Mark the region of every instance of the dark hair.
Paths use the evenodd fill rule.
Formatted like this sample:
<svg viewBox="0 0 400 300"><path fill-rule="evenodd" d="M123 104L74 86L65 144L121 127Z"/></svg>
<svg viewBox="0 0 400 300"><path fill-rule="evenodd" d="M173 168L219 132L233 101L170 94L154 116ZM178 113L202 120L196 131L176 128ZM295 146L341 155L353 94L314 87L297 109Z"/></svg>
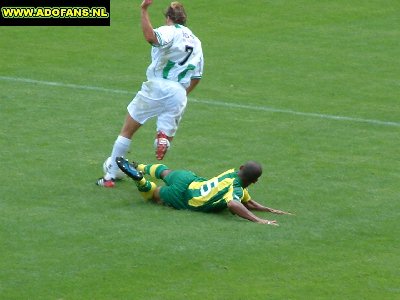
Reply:
<svg viewBox="0 0 400 300"><path fill-rule="evenodd" d="M171 2L170 6L169 6L165 12L165 17L169 17L175 24L185 25L186 24L187 16L184 8L182 4L178 2Z"/></svg>
<svg viewBox="0 0 400 300"><path fill-rule="evenodd" d="M247 163L243 165L240 171L241 171L241 177L249 183L253 183L261 176L262 172L262 167L258 162L252 161L248 161Z"/></svg>

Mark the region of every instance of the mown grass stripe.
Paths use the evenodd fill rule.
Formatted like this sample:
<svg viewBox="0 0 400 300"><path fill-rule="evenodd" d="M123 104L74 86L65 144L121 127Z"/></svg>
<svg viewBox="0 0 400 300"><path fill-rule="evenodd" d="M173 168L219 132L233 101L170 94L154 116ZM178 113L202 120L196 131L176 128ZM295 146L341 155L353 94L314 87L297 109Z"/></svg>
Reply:
<svg viewBox="0 0 400 300"><path fill-rule="evenodd" d="M281 113L307 117L311 117L341 121L346 121L386 126L393 126L400 127L400 122L386 121L353 117L307 112L303 112L286 109L282 109L264 106L249 105L232 103L214 100L210 100L190 98L192 102L203 104L233 108L261 111L276 113ZM59 87L64 87L76 89L99 91L111 93L124 94L129 94L131 95L135 92L121 89L113 89L95 86L82 85L58 82L45 81L26 78L4 76L0 76L0 80L6 81L10 81L27 83L43 85Z"/></svg>

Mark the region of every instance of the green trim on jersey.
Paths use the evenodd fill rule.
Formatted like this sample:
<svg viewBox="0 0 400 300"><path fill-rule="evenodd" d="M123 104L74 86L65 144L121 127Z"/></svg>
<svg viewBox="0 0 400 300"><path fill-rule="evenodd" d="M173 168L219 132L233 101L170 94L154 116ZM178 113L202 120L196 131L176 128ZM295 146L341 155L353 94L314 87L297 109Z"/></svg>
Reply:
<svg viewBox="0 0 400 300"><path fill-rule="evenodd" d="M181 28L181 25L177 24L175 24L173 25L177 28Z"/></svg>
<svg viewBox="0 0 400 300"><path fill-rule="evenodd" d="M200 206L196 206L190 205L190 201L189 203L188 201L190 209L195 211L212 212L210 211L215 212L220 211L226 208L227 206L227 201L222 197L229 192L230 188L230 186L226 187L220 191L209 200L205 202L201 205Z"/></svg>
<svg viewBox="0 0 400 300"><path fill-rule="evenodd" d="M158 44L151 43L152 46L155 47L160 47L161 45L161 41L162 41L161 37L157 31L153 30L154 34L155 33L157 41L158 41Z"/></svg>
<svg viewBox="0 0 400 300"><path fill-rule="evenodd" d="M246 188L243 188L242 183L235 169L231 169L209 180L205 180L202 178L197 178L188 186L184 201L187 202L189 209L191 210L207 212L214 211L219 211L227 207L229 201L247 202L251 199Z"/></svg>
<svg viewBox="0 0 400 300"><path fill-rule="evenodd" d="M191 192L192 198L199 197L200 197L205 193L209 194L213 188L217 187L226 179L233 179L237 176L237 172L236 171L230 172L232 171L223 173L217 177L216 178L218 179L218 183L216 185L213 181L208 185L204 179L200 178L194 181L197 182L201 182L202 184L200 188L191 190ZM220 196L223 190L225 194L226 193L225 188L221 190L220 190L213 198L218 195Z"/></svg>
<svg viewBox="0 0 400 300"><path fill-rule="evenodd" d="M182 80L186 75L189 70L193 70L197 67L193 66L195 65L189 64L185 70L181 72L178 76L178 82Z"/></svg>
<svg viewBox="0 0 400 300"><path fill-rule="evenodd" d="M170 71L175 65L176 63L170 60L169 59L166 65L163 70L163 78L166 79L167 79Z"/></svg>

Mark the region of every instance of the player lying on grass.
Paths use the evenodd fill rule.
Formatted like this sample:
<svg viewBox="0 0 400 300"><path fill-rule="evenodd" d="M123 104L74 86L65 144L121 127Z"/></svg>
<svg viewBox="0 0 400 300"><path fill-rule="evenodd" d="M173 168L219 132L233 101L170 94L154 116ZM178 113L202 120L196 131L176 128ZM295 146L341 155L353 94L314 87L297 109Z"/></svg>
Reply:
<svg viewBox="0 0 400 300"><path fill-rule="evenodd" d="M143 0L141 7L141 22L144 39L152 45L151 56L152 61L147 70L147 81L143 83L141 89L127 107L128 112L123 126L118 137L115 141L111 153L111 164L104 176L98 179L96 184L105 187L114 187L118 168L115 163L115 157L126 155L130 146L133 137L137 130L150 118L157 117L157 132L155 142L157 160L163 159L176 132L187 103L187 96L198 84L202 76L204 63L201 42L186 25L186 13L182 4L178 2L171 2L165 13L165 25L154 29L150 21L148 10L153 0Z"/></svg>
<svg viewBox="0 0 400 300"><path fill-rule="evenodd" d="M210 212L215 212L227 208L234 214L254 222L271 225L279 225L275 220L269 220L260 218L249 210L263 211L278 214L285 214L290 215L290 213L266 207L258 203L250 197L247 189L249 185L256 183L262 172L262 168L260 164L254 161L250 161L241 166L238 170L231 169L209 180L195 175L192 171L180 170L173 171L163 164L147 164L149 165L131 163L122 157L117 157L116 162L119 168L126 174L135 181L138 189L145 200L150 200L158 204L164 204L179 209L186 209L195 211ZM145 179L144 174L164 181L165 186L157 187L155 183Z"/></svg>

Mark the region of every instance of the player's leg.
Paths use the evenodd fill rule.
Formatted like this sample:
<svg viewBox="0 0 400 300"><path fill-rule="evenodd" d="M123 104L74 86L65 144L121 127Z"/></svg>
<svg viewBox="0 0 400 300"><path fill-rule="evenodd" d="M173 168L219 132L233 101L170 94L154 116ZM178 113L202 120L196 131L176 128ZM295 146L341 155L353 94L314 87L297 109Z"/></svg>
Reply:
<svg viewBox="0 0 400 300"><path fill-rule="evenodd" d="M163 179L166 184L167 185L160 188L156 195L153 195L154 198L158 200L162 203L177 209L188 209L189 207L187 194L187 190L190 184L196 179L196 175L192 172L184 170L177 170L171 172L167 174L165 178Z"/></svg>
<svg viewBox="0 0 400 300"><path fill-rule="evenodd" d="M109 171L110 174L106 174L105 179L107 175L115 179L115 175L119 167L115 163L115 158L121 156L125 156L128 151L134 134L142 125L131 117L128 112L125 121L120 133L115 142L111 154L111 159L112 165Z"/></svg>
<svg viewBox="0 0 400 300"><path fill-rule="evenodd" d="M160 187L158 187L155 183L150 181L143 177L139 180L135 179L131 177L131 178L135 180L137 188L144 200L149 201L153 201L153 202L158 204L162 204L162 202L159 196L159 191Z"/></svg>
<svg viewBox="0 0 400 300"><path fill-rule="evenodd" d="M135 181L139 191L144 199L153 201L158 204L165 204L173 207L177 209L186 209L189 207L187 202L186 191L191 182L192 182L198 177L192 172L183 170L177 171L172 171L168 169L163 165L160 165L150 172L157 173L158 177L164 180L167 184L167 186L157 187L155 183L145 179L143 173L135 168L135 165L122 157L118 157L116 160L117 164L122 171ZM153 167L148 165L147 172ZM155 171L159 168L157 172Z"/></svg>
<svg viewBox="0 0 400 300"><path fill-rule="evenodd" d="M170 143L173 139L177 130L185 109L187 101L186 92L182 87L173 88L175 92L168 97L165 101L165 108L163 112L158 116L157 121L157 132L155 142L156 153L156 157L158 160L162 160L170 146Z"/></svg>
<svg viewBox="0 0 400 300"><path fill-rule="evenodd" d="M162 187L158 187L155 183L145 179L146 178L142 178L140 181L136 181L136 184L137 188L141 195L144 200L153 202L153 203L161 205L164 204L160 196L160 191Z"/></svg>
<svg viewBox="0 0 400 300"><path fill-rule="evenodd" d="M140 193L144 200L149 201L151 201L158 204L162 204L162 203L159 197L159 191L160 187L158 187L155 183L145 179L146 178L142 178L142 180L136 182L136 185Z"/></svg>
<svg viewBox="0 0 400 300"><path fill-rule="evenodd" d="M97 181L97 185L108 187L114 187L115 183L116 174L118 170L118 167L115 162L116 157L121 156L125 156L129 149L131 142L132 137L136 131L140 128L142 124L133 119L128 113L125 119L125 121L120 133L116 140L115 140L111 154L110 166L104 176Z"/></svg>
<svg viewBox="0 0 400 300"><path fill-rule="evenodd" d="M166 185L168 186L176 184L184 186L187 182L192 182L196 176L193 172L185 170L180 170L176 171L169 169L166 165L162 164L138 164L136 169L146 175L150 175L153 178L159 179L163 180Z"/></svg>
<svg viewBox="0 0 400 300"><path fill-rule="evenodd" d="M146 200L151 200L158 204L162 204L161 200L159 196L159 187L155 183L148 180L144 177L142 172L138 171L135 167L135 165L122 157L116 157L116 164L125 174L136 182L136 185L143 198Z"/></svg>
<svg viewBox="0 0 400 300"><path fill-rule="evenodd" d="M141 192L142 196L147 198L158 204L164 204L172 207L176 209L189 209L188 200L186 193L187 189L191 182L197 178L195 174L189 171L179 170L181 171L175 171L167 170L169 171L163 179L167 186L157 187L152 191L148 183L144 183L144 178L141 180L142 188L137 187ZM147 189L148 191L145 195ZM147 188L144 186L147 185Z"/></svg>
<svg viewBox="0 0 400 300"><path fill-rule="evenodd" d="M135 97L130 103L127 108L128 112L123 126L120 133L115 142L111 154L111 164L107 173L97 181L98 185L106 187L112 187L115 185L114 181L118 167L115 163L116 157L125 156L129 149L132 137L135 133L148 119L157 115L161 109L160 103L156 101L153 101L147 97L148 83L143 83L141 91L139 91Z"/></svg>
<svg viewBox="0 0 400 300"><path fill-rule="evenodd" d="M154 178L164 180L164 179L172 170L169 169L166 165L162 164L140 164L137 166L137 170L138 170L144 174L149 175Z"/></svg>

